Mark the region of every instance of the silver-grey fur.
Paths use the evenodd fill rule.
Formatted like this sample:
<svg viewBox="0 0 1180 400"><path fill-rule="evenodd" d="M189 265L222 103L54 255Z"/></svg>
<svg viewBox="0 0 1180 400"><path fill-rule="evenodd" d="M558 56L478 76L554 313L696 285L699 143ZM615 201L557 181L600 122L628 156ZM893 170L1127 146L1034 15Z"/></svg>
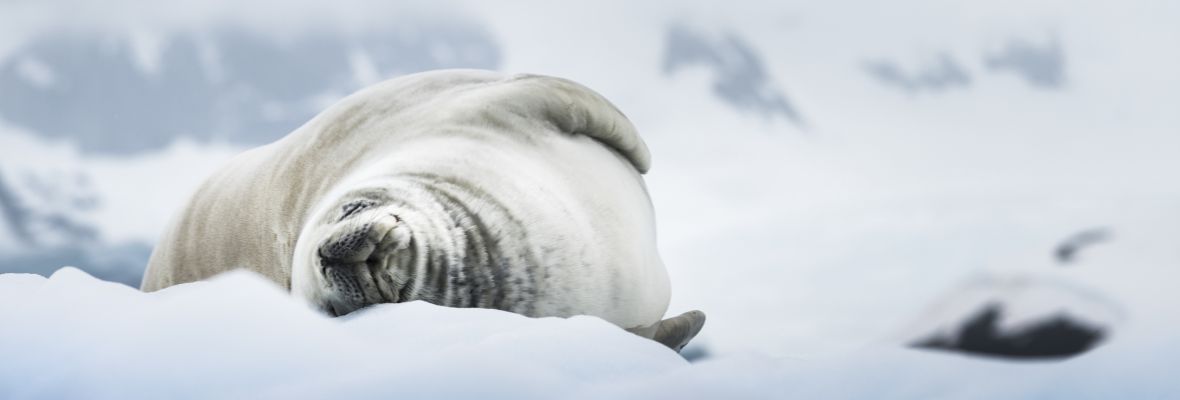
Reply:
<svg viewBox="0 0 1180 400"><path fill-rule="evenodd" d="M202 185L162 238L151 259L142 288L149 291L201 279L230 269L245 268L259 272L329 313L341 315L374 303L422 300L447 306L495 308L532 316L595 315L678 350L701 329L705 315L695 311L661 322L669 297L669 283L655 246L654 216L641 175L650 167L649 151L628 120L605 99L585 87L563 79L531 75L505 76L487 71L438 71L397 78L349 96L282 140L241 154Z"/></svg>

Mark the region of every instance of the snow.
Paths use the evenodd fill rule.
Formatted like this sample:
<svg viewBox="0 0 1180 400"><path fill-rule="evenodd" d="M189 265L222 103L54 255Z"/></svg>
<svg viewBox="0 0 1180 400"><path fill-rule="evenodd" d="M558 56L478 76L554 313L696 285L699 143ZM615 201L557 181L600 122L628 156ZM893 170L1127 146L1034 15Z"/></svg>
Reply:
<svg viewBox="0 0 1180 400"><path fill-rule="evenodd" d="M556 391L568 391L587 384L637 378L685 365L685 360L658 344L630 334L592 317L531 319L502 311L442 308L421 302L381 306L342 320L333 320L310 309L260 277L243 271L146 295L125 286L96 280L78 269L64 268L48 279L22 274L0 275L0 303L0 318L6 328L0 331L0 398L225 398L323 397L354 393L372 397L382 393L420 397L468 397L483 393L499 397L543 398Z"/></svg>
<svg viewBox="0 0 1180 400"><path fill-rule="evenodd" d="M98 280L75 268L63 268L48 278L25 274L0 274L0 358L0 397L8 399L43 398L458 398L787 398L998 398L1052 396L1064 398L1140 398L1160 396L1180 389L1172 374L1180 354L1176 333L1127 329L1110 344L1065 363L993 361L889 346L874 346L839 357L816 359L778 358L752 354L729 355L691 364L661 345L633 335L594 317L532 319L497 310L444 308L421 302L380 305L337 320L318 313L261 277L244 271L150 293Z"/></svg>
<svg viewBox="0 0 1180 400"><path fill-rule="evenodd" d="M39 177L56 197L35 193L26 193L21 197L33 200L21 205L48 212L66 213L81 222L102 227L101 238L110 243L140 242L151 243L163 232L164 224L210 172L246 148L222 143L198 143L181 137L160 152L131 156L119 156L84 154L67 140L45 140L26 130L13 126L0 118L0 143L4 156L0 161L0 170L11 184L23 182L22 177L30 176ZM73 199L86 197L99 199L93 210L80 210L65 203ZM23 185L12 185L14 190L24 189Z"/></svg>
<svg viewBox="0 0 1180 400"><path fill-rule="evenodd" d="M689 350L705 350L712 356L694 365L592 318L532 320L493 311L442 309L423 304L386 305L349 320L326 320L251 277L240 274L151 294L93 280L67 268L50 280L26 275L0 275L0 399L25 394L41 397L308 397L422 394L533 398L799 397L804 398L1152 398L1180 391L1168 375L1176 368L1180 269L1180 136L1180 95L1177 3L1155 1L900 1L724 2L420 2L271 3L218 0L159 4L134 1L1 3L0 62L20 62L20 43L63 27L118 38L149 32L167 46L169 34L237 25L291 39L319 30L348 35L421 17L468 20L486 30L503 55L500 70L558 75L583 83L610 99L631 118L653 151L653 170L646 177L656 210L661 251L673 282L672 314L696 308L708 312L709 322ZM76 144L0 120L0 174L23 198L40 199L24 182L27 175L58 183L60 191L99 198L89 213L31 200L26 208L63 213L94 226L107 243L150 242L204 175L244 147L179 139L172 146L130 156L83 153ZM957 319L995 293L960 290L980 277L1083 289L1101 299L1097 320L1112 327L1112 338L1091 352L1057 363L1015 363L908 349L901 345ZM756 51L773 85L799 110L805 126L737 109L712 92L717 74L697 64L669 76L660 72L669 28L684 27L713 42L732 37ZM914 86L946 56L968 77L968 84L906 91L869 73L867 66L893 66ZM995 70L988 60L1009 59L1020 44L1061 52L1050 86L1038 85L1014 63ZM1085 248L1069 266L1053 263L1052 249L1070 234L1096 227L1110 228L1114 239ZM1023 297L1036 315L1066 307L1070 297L1049 290ZM377 79L359 55L351 60L357 84ZM0 228L0 255L17 252L23 244ZM59 89L70 81L63 66L47 65ZM87 186L51 177L88 175ZM140 57L157 51L149 40L136 47ZM1023 324L1019 314L1004 324Z"/></svg>

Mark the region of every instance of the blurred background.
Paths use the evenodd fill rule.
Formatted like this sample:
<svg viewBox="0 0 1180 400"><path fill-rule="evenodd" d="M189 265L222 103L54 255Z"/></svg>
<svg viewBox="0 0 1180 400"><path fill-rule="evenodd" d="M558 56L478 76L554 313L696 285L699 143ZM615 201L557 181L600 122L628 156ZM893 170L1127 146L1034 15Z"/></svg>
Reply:
<svg viewBox="0 0 1180 400"><path fill-rule="evenodd" d="M658 2L296 1L7 1L0 3L0 272L48 273L69 264L100 278L137 286L154 242L178 207L201 180L230 156L280 138L341 97L372 83L405 74L439 68L474 68L564 76L601 92L631 118L653 151L653 170L647 177L658 218L661 250L673 280L672 312L702 308L710 317L694 352L745 351L803 357L851 350L920 326L929 306L981 282L1036 281L1081 288L1119 321L1169 324L1180 297L1172 288L1180 275L1180 3L1168 1L794 1ZM1064 251L1080 231L1101 237Z"/></svg>

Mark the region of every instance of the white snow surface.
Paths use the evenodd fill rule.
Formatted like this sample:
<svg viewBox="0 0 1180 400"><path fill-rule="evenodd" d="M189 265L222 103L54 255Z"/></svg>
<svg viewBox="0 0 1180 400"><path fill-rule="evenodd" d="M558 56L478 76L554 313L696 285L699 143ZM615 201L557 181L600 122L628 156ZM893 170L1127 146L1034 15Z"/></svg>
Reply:
<svg viewBox="0 0 1180 400"><path fill-rule="evenodd" d="M882 345L827 359L775 358L750 354L735 354L691 364L672 351L592 317L533 319L497 310L444 308L421 302L379 305L341 319L333 319L314 311L258 275L241 271L148 294L97 279L68 266L48 278L27 274L0 274L0 322L0 399L51 398L125 399L134 398L511 398L515 399L688 398L999 398L1053 396L1064 398L1153 398L1180 390L1173 376L1180 351L1175 333L1126 329L1110 344L1065 363L1042 362L1018 363L986 360Z"/></svg>
<svg viewBox="0 0 1180 400"><path fill-rule="evenodd" d="M504 54L499 70L564 76L596 89L631 117L653 152L653 170L646 177L656 209L661 250L674 287L670 314L701 308L710 319L692 346L704 346L713 357L690 365L669 351L589 317L534 320L495 311L446 309L418 303L380 306L345 321L323 318L252 276L236 274L147 295L66 269L49 279L28 275L0 275L0 398L263 398L372 397L647 398L1166 398L1180 392L1173 373L1180 365L1180 293L1180 129L1180 46L1180 3L1162 1L906 1L556 2L271 2L185 0L166 3L130 0L102 2L13 2L0 4L0 60L41 31L90 28L119 39L130 26L160 35L237 24L283 37L317 29L346 31L390 24L390 17L468 17L487 27ZM81 173L91 182L60 189L103 200L77 219L96 225L104 242L151 242L194 186L242 145L181 141L161 150L129 157L82 153L68 140L49 139L0 119L0 172L13 186L31 177L70 184ZM991 291L943 305L937 300L978 276L1000 276L1086 288L1117 307L1111 338L1093 351L1062 362L1007 362L907 349L900 344L986 300ZM732 34L758 52L771 82L800 110L805 127L736 109L714 95L714 72L702 67L661 74L668 27L682 25L718 41ZM991 70L986 59L1012 42L1055 42L1064 56L1061 87L1034 87L1012 72ZM864 65L882 61L916 75L945 53L972 77L966 86L909 93L873 78ZM1078 262L1063 267L1052 262L1052 248L1069 234L1096 227L1111 228L1113 240L1082 250ZM1025 299L1039 312L1056 308L1052 292ZM0 255L23 248L0 228ZM141 48L148 68L153 47L148 39ZM30 201L29 209L54 208L54 203ZM360 67L357 82L374 79Z"/></svg>

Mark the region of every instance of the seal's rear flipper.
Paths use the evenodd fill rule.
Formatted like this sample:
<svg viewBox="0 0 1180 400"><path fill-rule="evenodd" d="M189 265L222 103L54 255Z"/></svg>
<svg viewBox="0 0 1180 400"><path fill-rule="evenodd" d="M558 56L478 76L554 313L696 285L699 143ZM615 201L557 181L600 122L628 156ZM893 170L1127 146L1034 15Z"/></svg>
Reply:
<svg viewBox="0 0 1180 400"><path fill-rule="evenodd" d="M666 346L678 352L694 338L701 330L705 321L705 314L698 310L693 310L672 318L666 319L647 327L628 329L632 333L649 338Z"/></svg>
<svg viewBox="0 0 1180 400"><path fill-rule="evenodd" d="M703 327L706 318L704 313L698 310L693 310L672 318L666 319L659 323L653 339L679 352L685 346L698 334Z"/></svg>

